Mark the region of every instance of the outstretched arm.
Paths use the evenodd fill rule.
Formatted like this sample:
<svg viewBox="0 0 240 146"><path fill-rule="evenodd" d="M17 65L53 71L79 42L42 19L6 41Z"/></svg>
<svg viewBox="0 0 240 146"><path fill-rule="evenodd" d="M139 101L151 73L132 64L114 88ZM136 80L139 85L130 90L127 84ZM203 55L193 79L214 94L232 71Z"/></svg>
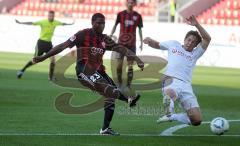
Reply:
<svg viewBox="0 0 240 146"><path fill-rule="evenodd" d="M62 23L62 25L71 25L75 24L75 20L74 19L72 23Z"/></svg>
<svg viewBox="0 0 240 146"><path fill-rule="evenodd" d="M111 37L112 37L116 30L117 24L115 24L112 29L110 36Z"/></svg>
<svg viewBox="0 0 240 146"><path fill-rule="evenodd" d="M116 30L118 23L120 23L120 14L118 12L116 20L111 32L110 37L112 37Z"/></svg>
<svg viewBox="0 0 240 146"><path fill-rule="evenodd" d="M36 63L41 62L48 58L57 54L61 52L65 49L69 47L70 45L71 44L67 41L65 42L60 44L51 49L48 53L42 56L40 56L34 57L32 61L34 62L32 63Z"/></svg>
<svg viewBox="0 0 240 146"><path fill-rule="evenodd" d="M187 25L188 24L196 27L200 33L200 34L202 38L203 39L201 44L203 49L207 49L208 46L211 40L211 37L208 33L200 24L197 20L195 16L193 15L188 18L186 18Z"/></svg>
<svg viewBox="0 0 240 146"><path fill-rule="evenodd" d="M151 39L153 38L147 37L143 40L143 43L148 45L153 48L158 49L160 49L160 46L158 41Z"/></svg>
<svg viewBox="0 0 240 146"><path fill-rule="evenodd" d="M15 18L15 22L19 24L32 25L33 25L33 22L21 22L16 19Z"/></svg>
<svg viewBox="0 0 240 146"><path fill-rule="evenodd" d="M142 52L143 48L143 43L142 30L143 29L139 28L139 32L140 42L141 43L140 45L140 49Z"/></svg>

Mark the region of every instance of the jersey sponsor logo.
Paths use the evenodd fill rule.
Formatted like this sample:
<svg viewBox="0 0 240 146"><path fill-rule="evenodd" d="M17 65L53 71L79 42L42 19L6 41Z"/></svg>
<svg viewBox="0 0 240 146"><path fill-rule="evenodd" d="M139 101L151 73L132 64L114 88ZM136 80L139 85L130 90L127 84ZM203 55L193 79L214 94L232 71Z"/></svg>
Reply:
<svg viewBox="0 0 240 146"><path fill-rule="evenodd" d="M192 61L192 57L190 56L186 56L186 59L190 61Z"/></svg>
<svg viewBox="0 0 240 146"><path fill-rule="evenodd" d="M176 53L177 51L178 50L174 49L173 48L172 53Z"/></svg>
<svg viewBox="0 0 240 146"><path fill-rule="evenodd" d="M133 20L136 21L138 17L137 16L133 16Z"/></svg>
<svg viewBox="0 0 240 146"><path fill-rule="evenodd" d="M91 54L95 56L98 54L103 55L104 54L104 50L100 48L92 47L91 50Z"/></svg>
<svg viewBox="0 0 240 146"><path fill-rule="evenodd" d="M189 61L192 61L192 56L188 55L181 51L174 48L173 50L172 48L172 53L177 55L180 56L184 57L185 58Z"/></svg>
<svg viewBox="0 0 240 146"><path fill-rule="evenodd" d="M126 26L130 26L134 25L134 21L132 20L125 20L125 26L128 27Z"/></svg>
<svg viewBox="0 0 240 146"><path fill-rule="evenodd" d="M133 44L134 46L134 42L135 38L133 34L131 33L122 33L121 35L120 33L119 41L121 44L126 45L132 45Z"/></svg>
<svg viewBox="0 0 240 146"><path fill-rule="evenodd" d="M72 42L76 40L76 36L74 34L71 38L70 36L70 41Z"/></svg>

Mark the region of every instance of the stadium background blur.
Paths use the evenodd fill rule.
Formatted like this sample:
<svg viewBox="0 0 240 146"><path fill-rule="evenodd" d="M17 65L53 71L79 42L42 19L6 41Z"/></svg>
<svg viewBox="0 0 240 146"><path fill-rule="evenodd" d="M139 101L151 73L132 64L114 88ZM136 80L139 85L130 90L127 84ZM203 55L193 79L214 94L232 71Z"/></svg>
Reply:
<svg viewBox="0 0 240 146"><path fill-rule="evenodd" d="M240 0L213 0L209 1L205 0L151 0L140 0L135 10L142 14L144 22L143 37L150 36L160 41L171 40L175 40L183 41L184 36L187 31L193 28L185 26L184 19L190 15L196 15L201 24L205 24L205 26L213 38L208 52L200 60L198 64L210 66L231 67L238 67L240 66L239 62L233 62L228 59L233 57L236 58L239 51L238 47L240 42L239 28L240 22ZM55 45L69 38L75 32L91 25L89 20L94 12L101 12L107 17L107 21L104 33L109 34L114 23L116 15L118 12L125 9L124 0L63 0L14 0L0 0L1 20L0 29L2 45L0 51L20 52L27 53L34 52L33 48L39 34L39 28L19 25L15 24L13 19L19 19L22 21L35 21L47 17L47 12L54 9L56 18L66 22L71 22L76 19L76 23L74 26L62 27L56 29L53 39L53 44ZM144 51L140 54L157 55L156 51L145 46ZM176 9L173 8L172 1L175 3ZM172 21L171 17L174 12L174 21ZM139 37L136 42L139 43Z"/></svg>
<svg viewBox="0 0 240 146"><path fill-rule="evenodd" d="M0 124L0 137L3 139L2 144L9 145L18 145L18 143L25 143L29 136L36 135L37 137L31 137L29 144L41 143L45 140L44 135L53 140L48 140L47 144L54 145L72 145L76 144L80 145L88 142L93 145L143 145L148 141L150 146L165 142L164 138L154 138L163 130L169 128L170 125L156 126L154 122L157 116L153 114L147 115L129 117L128 113L122 120L122 124L119 125L120 133L125 133L128 139L124 140L125 137L107 139L99 137L91 137L91 133L97 133L99 125L90 120L101 121L101 114L96 113L85 116L68 116L59 114L54 107L53 103L56 96L61 91L67 89L50 84L44 76L48 68L45 62L32 68L28 76L20 82L15 78L16 72L23 63L31 57L34 51L34 47L39 36L40 28L33 26L29 26L19 25L15 23L15 19L22 21L35 21L46 18L49 10L55 11L55 19L65 22L71 22L75 20L74 26L57 27L53 39L53 44L56 45L64 41L79 30L91 26L90 18L94 12L101 12L107 17L106 24L104 33L110 34L117 13L125 9L124 0L0 0L0 40L1 44L0 51L0 92L0 113L1 117ZM211 36L212 40L208 50L198 62L198 66L193 75L193 81L194 85L205 115L205 119L209 121L217 116L222 116L237 121L235 125L231 123L229 124L236 129L231 128L229 137L225 138L210 138L206 141L207 145L216 145L227 143L231 145L239 143L240 127L239 123L240 83L240 72L239 74L240 62L239 57L240 51L239 47L240 41L240 0L139 0L135 10L142 14L143 18L143 37L150 36L160 41L171 40L177 40L182 41L187 31L194 28L184 24L184 18L190 15L196 15L199 22L203 24ZM190 140L186 137L181 139L177 137L173 140L169 139L167 144L184 145L189 143L182 143L182 139L193 144L198 140L201 145L201 140L210 135L208 126L204 125L196 130L190 128L179 132L175 135L186 136L197 135ZM159 91L155 91L152 93L146 92L143 96L147 97L140 102L147 105L147 107L152 106L156 103L161 103L161 95ZM166 57L167 53L144 46L142 53L138 49L137 55L148 55ZM90 99L75 99L76 105L84 103L93 100L95 95L83 91ZM78 139L78 144L72 141L77 139L70 136L75 133L84 135ZM117 112L115 119L122 116L120 113L124 110L121 105ZM131 137L131 134L139 136L147 136L144 139ZM80 96L83 94L78 91L72 90L75 94ZM69 135L68 143L62 140ZM94 126L92 128L84 129L89 124ZM74 70L66 72L73 76ZM110 58L110 53L106 53L105 58ZM35 103L35 99L31 97L37 95L36 100L39 104ZM66 50L61 55L68 53L71 50ZM126 120L138 122L136 125ZM119 124L117 120L114 120L115 125ZM58 128L53 126L58 122ZM211 105L208 101L214 101ZM86 122L81 123L84 118ZM139 43L139 37L136 42ZM48 120L44 119L45 115ZM58 142L54 143L57 138ZM151 122L146 117L151 119ZM21 115L22 112L26 114ZM80 122L83 126L79 125Z"/></svg>

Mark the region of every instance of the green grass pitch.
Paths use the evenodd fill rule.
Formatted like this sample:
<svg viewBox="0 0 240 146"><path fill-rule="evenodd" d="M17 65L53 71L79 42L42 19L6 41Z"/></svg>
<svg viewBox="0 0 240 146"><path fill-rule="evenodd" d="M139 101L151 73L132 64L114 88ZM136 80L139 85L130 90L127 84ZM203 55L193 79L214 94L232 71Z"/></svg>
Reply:
<svg viewBox="0 0 240 146"><path fill-rule="evenodd" d="M159 145L168 146L172 145L177 146L204 145L209 146L236 145L240 145L240 69L236 69L209 67L197 67L194 72L193 77L193 85L194 91L198 97L202 112L204 121L210 121L216 117L221 116L229 120L237 120L230 123L230 130L223 136L214 136L210 131L209 124L203 124L197 128L191 126L177 130L172 136L160 136L160 133L169 128L181 124L174 122L157 125L155 121L161 113L160 113L162 98L160 89L148 91L139 91L142 95L139 105L134 109L129 109L125 103L117 101L115 114L112 122L111 127L122 135L117 137L109 136L102 136L98 135L100 129L102 125L103 113L103 109L87 114L66 114L58 111L55 105L56 97L62 93L71 93L75 96L71 97L70 104L74 107L78 107L94 101L100 98L100 96L90 91L67 87L62 87L48 81L48 69L49 61L38 64L28 69L21 80L17 80L16 75L17 71L22 68L33 55L24 54L0 52L0 146L24 146L28 145L35 146L55 145L60 146L124 146L154 146ZM72 65L67 71L66 76L74 78L75 71Z"/></svg>

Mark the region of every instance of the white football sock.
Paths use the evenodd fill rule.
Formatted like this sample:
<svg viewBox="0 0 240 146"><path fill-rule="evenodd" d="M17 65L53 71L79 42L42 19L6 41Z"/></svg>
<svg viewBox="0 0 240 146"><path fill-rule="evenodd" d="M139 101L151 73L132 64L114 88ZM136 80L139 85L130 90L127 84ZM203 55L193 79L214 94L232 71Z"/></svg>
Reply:
<svg viewBox="0 0 240 146"><path fill-rule="evenodd" d="M177 114L172 114L170 118L171 119L169 120L178 121L185 124L191 124L190 120L186 113L181 113Z"/></svg>
<svg viewBox="0 0 240 146"><path fill-rule="evenodd" d="M174 102L170 96L166 95L165 95L163 99L164 111L166 115L170 115L170 114L174 113Z"/></svg>
<svg viewBox="0 0 240 146"><path fill-rule="evenodd" d="M170 100L169 111L170 113L174 113L174 102L171 98Z"/></svg>

